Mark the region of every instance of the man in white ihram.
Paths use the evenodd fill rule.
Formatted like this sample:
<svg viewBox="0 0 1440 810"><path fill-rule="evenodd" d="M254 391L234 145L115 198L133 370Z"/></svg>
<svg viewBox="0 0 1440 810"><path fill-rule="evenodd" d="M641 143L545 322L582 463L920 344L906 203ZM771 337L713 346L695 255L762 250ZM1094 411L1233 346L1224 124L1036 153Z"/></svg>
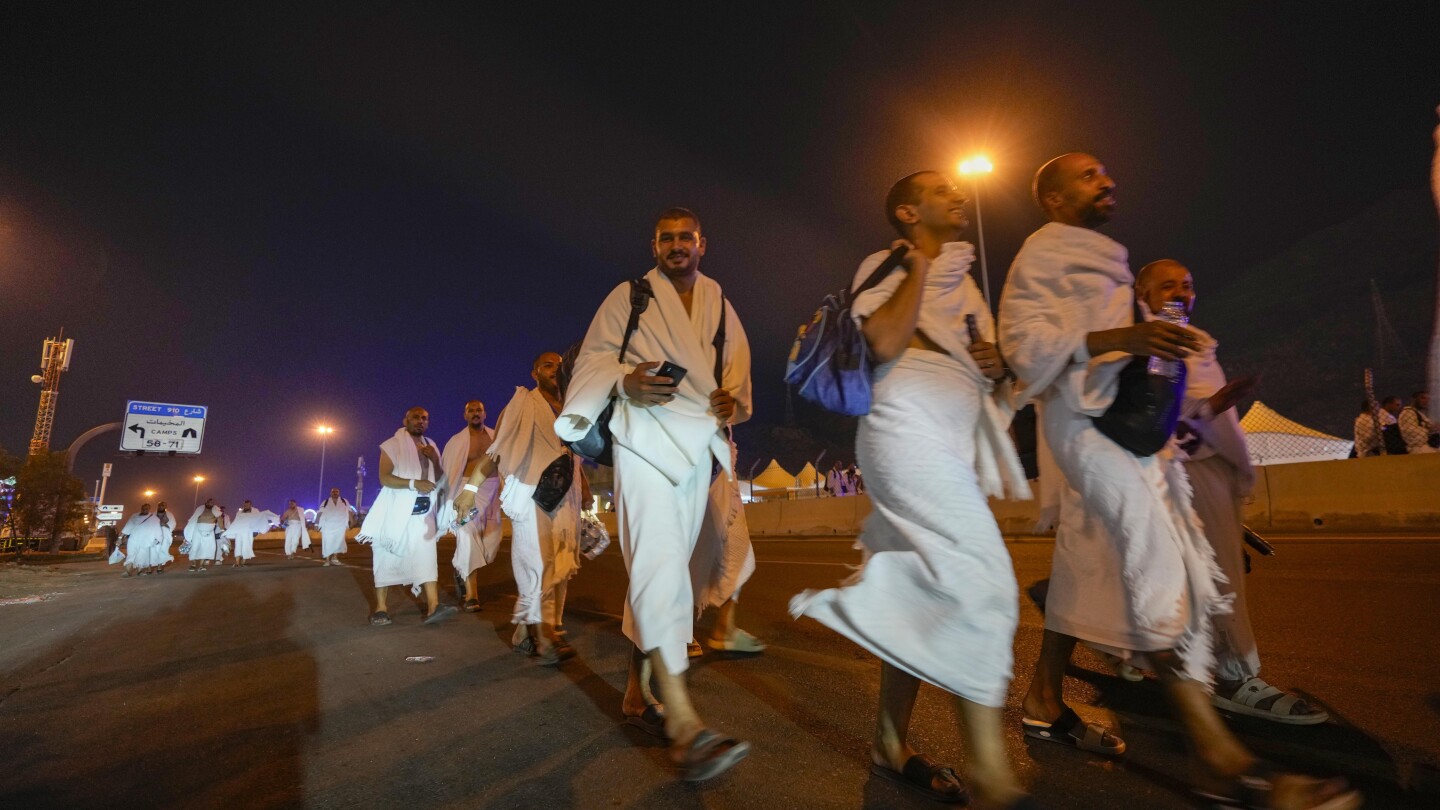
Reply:
<svg viewBox="0 0 1440 810"><path fill-rule="evenodd" d="M620 353L632 307L632 284L621 284L607 297L592 322L580 350L556 432L566 442L583 439L613 396L615 405L609 424L614 440L614 468L620 544L630 578L623 631L636 645L621 711L652 725L663 716L663 731L671 742L671 755L687 781L703 781L726 771L748 754L751 745L707 729L691 703L683 675L688 667L687 646L693 635L695 602L688 566L705 513L713 462L718 460L726 476L733 475L726 426L751 416L749 347L742 326L717 283L698 271L706 246L697 215L679 208L664 211L655 224L651 247L657 265L643 277L652 291L622 359ZM648 656L664 707L650 703L641 681L642 663ZM722 380L715 380L716 344L723 317ZM687 372L679 379L654 373L666 362Z"/></svg>
<svg viewBox="0 0 1440 810"><path fill-rule="evenodd" d="M356 539L373 547L372 564L376 604L369 621L373 626L391 625L387 596L390 586L410 586L413 595L424 593L427 606L426 625L433 625L457 613L455 606L438 604L438 580L436 510L436 484L442 475L439 451L434 442L424 435L429 423L428 411L416 406L405 413L403 426L381 445L379 472L382 489L369 511Z"/></svg>
<svg viewBox="0 0 1440 810"><path fill-rule="evenodd" d="M287 559L292 559L294 554L302 548L307 550L312 546L303 510L299 506L296 500L290 499L287 508L281 517L281 523L285 528L285 535L284 548Z"/></svg>
<svg viewBox="0 0 1440 810"><path fill-rule="evenodd" d="M241 567L248 565L248 561L255 558L254 541L255 536L268 530L269 526L278 520L278 516L267 510L256 510L247 498L223 535L234 540L234 566Z"/></svg>
<svg viewBox="0 0 1440 810"><path fill-rule="evenodd" d="M323 566L341 566L338 556L347 552L346 535L355 509L342 497L338 488L332 488L328 499L321 504L317 512L316 522L321 534L321 553L325 560Z"/></svg>
<svg viewBox="0 0 1440 810"><path fill-rule="evenodd" d="M517 593L513 616L516 629L512 642L518 651L529 652L537 663L553 666L574 656L574 650L560 633L568 582L578 569L580 514L588 492L578 458L560 441L553 428L561 406L557 377L562 358L555 352L543 352L532 363L531 378L537 383L534 389L518 388L498 418L494 442L457 496L456 511L465 515L493 478L504 479L500 502L512 525L511 558ZM534 499L543 475L552 466L556 472L568 469L570 485L549 512Z"/></svg>
<svg viewBox="0 0 1440 810"><path fill-rule="evenodd" d="M207 571L210 563L217 560L219 556L219 528L224 516L213 498L207 498L206 502L195 510L184 529L184 537L189 546L189 571Z"/></svg>
<svg viewBox="0 0 1440 810"><path fill-rule="evenodd" d="M162 526L160 516L151 512L151 504L142 504L139 512L131 517L121 530L120 537L126 557L124 563L126 570L122 576L143 575L162 572L164 564L171 559L168 550L171 527Z"/></svg>
<svg viewBox="0 0 1440 810"><path fill-rule="evenodd" d="M966 195L942 173L922 170L896 181L885 198L886 217L901 239L890 248L907 247L902 266L854 299L852 311L874 359L872 406L859 424L855 452L869 474L874 510L864 524L858 543L865 549L864 565L843 587L802 593L791 601L790 612L819 620L881 659L879 702L869 771L942 803L968 802L968 792L953 770L912 749L907 732L922 680L952 693L968 753L967 772L987 807L1033 808L1006 759L1002 714L1012 673L1012 648L1018 620L1017 585L1009 554L986 496L1030 498L1023 468L1008 434L1010 389L1004 362L993 341L994 325L986 300L970 273L976 250L960 237L969 224ZM892 253L876 252L861 263L851 289L859 289Z"/></svg>
<svg viewBox="0 0 1440 810"><path fill-rule="evenodd" d="M1132 453L1099 429L1093 420L1114 404L1121 370L1136 356L1180 361L1200 349L1200 335L1177 324L1137 317L1127 250L1098 231L1114 214L1116 185L1101 162L1088 154L1069 153L1049 161L1036 172L1033 196L1049 222L1030 236L1014 260L1000 304L1000 344L1022 387L1018 404L1036 401L1042 453L1050 453L1063 483L1044 630L1037 669L1022 703L1024 735L1110 756L1122 755L1126 746L1118 737L1080 719L1062 700L1065 669L1078 639L1116 655L1142 652L1157 673L1192 747L1199 798L1241 806L1350 810L1362 801L1342 780L1318 780L1282 772L1256 758L1224 724L1211 702L1213 617L1228 607L1218 588L1225 581L1192 508L1189 486L1180 462L1167 450L1147 457Z"/></svg>
<svg viewBox="0 0 1440 810"><path fill-rule="evenodd" d="M456 546L452 564L457 574L457 586L463 582L464 587L458 594L467 612L479 612L478 589L478 569L493 562L498 554L503 534L498 497L500 480L493 476L484 481L473 504L480 510L474 518L455 529ZM469 507L464 514L456 515L453 504L463 484L489 450L495 437L495 431L485 425L486 413L484 404L477 399L465 404L466 427L447 441L442 454L442 465L445 475L440 496L441 503L437 524L443 531L468 514Z"/></svg>
<svg viewBox="0 0 1440 810"><path fill-rule="evenodd" d="M1187 373L1185 403L1174 449L1183 462L1193 493L1193 506L1228 584L1221 591L1235 594L1231 612L1215 616L1217 680L1213 703L1223 710L1292 725L1312 725L1328 720L1328 713L1259 679L1260 659L1248 612L1242 516L1243 501L1255 484L1255 475L1234 405L1249 395L1258 381L1250 376L1228 383L1215 353L1219 343L1192 323L1189 327L1201 337L1200 349L1185 358ZM1163 259L1144 266L1136 276L1136 294L1149 312L1158 312L1168 302L1178 302L1191 314L1196 298L1192 272L1175 260Z"/></svg>

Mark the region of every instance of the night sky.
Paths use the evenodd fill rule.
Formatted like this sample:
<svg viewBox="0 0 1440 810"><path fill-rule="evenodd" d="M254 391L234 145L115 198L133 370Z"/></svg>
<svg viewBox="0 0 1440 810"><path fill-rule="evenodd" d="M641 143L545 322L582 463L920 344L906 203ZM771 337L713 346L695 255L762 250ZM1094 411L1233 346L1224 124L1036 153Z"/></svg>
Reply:
<svg viewBox="0 0 1440 810"><path fill-rule="evenodd" d="M82 453L76 472L90 488L105 460L117 462L106 501L136 507L148 486L188 515L195 473L232 510L244 497L278 511L289 496L314 504L321 457L315 424L334 424L324 481L353 497L355 457L368 458L367 503L377 490L375 455L409 405L428 407L439 442L461 428L463 402L479 396L496 416L516 385L527 385L531 357L578 340L607 290L648 268L653 214L674 204L699 211L710 246L702 268L724 285L753 341L758 420L780 421L788 343L824 293L847 282L861 257L889 243L882 196L895 177L985 151L998 167L981 189L990 271L996 290L1023 237L1041 223L1027 193L1034 167L1063 150L1094 151L1119 182L1120 213L1106 232L1128 245L1134 266L1165 255L1183 259L1205 293L1244 283L1244 270L1397 190L1425 188L1440 84L1440 22L1433 3L1055 3L716 3L706 12L679 5L588 4L576 13L534 4L124 4L5 3L0 20L0 447L23 454L33 426L40 343L61 328L77 342L73 367L63 379L52 447L60 450L85 429L120 418L126 399L208 405L212 414L199 459L117 458L118 433L99 438Z"/></svg>

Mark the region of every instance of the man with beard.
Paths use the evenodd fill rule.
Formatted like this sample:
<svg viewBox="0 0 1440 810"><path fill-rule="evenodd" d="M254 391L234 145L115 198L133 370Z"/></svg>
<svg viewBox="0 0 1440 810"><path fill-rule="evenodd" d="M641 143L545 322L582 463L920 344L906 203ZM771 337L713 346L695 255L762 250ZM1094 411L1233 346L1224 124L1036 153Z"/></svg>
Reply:
<svg viewBox="0 0 1440 810"><path fill-rule="evenodd" d="M139 512L128 520L120 533L120 541L123 545L126 557L124 563L126 570L121 576L143 575L162 572L164 562L168 561L168 529L162 526L157 515L152 513L151 503L141 505Z"/></svg>
<svg viewBox="0 0 1440 810"><path fill-rule="evenodd" d="M322 503L317 511L316 522L321 534L321 550L325 566L341 566L337 556L346 552L346 535L354 509L340 493L339 488L332 488L328 499Z"/></svg>
<svg viewBox="0 0 1440 810"><path fill-rule="evenodd" d="M688 566L705 514L713 463L719 461L725 476L734 476L727 427L751 416L749 346L740 322L718 284L698 270L707 245L697 215L685 209L671 208L656 218L651 249L657 265L639 281L617 285L600 307L581 345L556 432L566 442L583 439L611 401L615 484L620 544L630 578L623 627L636 647L621 711L656 731L663 716L663 733L672 741L671 755L688 781L699 781L722 774L749 753L750 745L707 728L692 705L684 677L688 664L687 648L693 634L695 600ZM642 682L643 662L648 657L665 708L654 705ZM634 332L626 334L633 306L644 300ZM674 376L655 373L665 363Z"/></svg>
<svg viewBox="0 0 1440 810"><path fill-rule="evenodd" d="M579 568L579 522L584 500L589 500L581 463L556 436L554 423L562 407L556 377L562 360L558 353L544 352L532 362L533 389L518 388L497 420L495 439L456 497L455 512L466 515L493 479L504 479L499 502L512 524L511 562L518 593L512 616L516 629L512 642L519 651L531 653L538 663L552 666L575 655L572 648L558 631L563 625L563 611L569 582ZM546 496L536 490L548 468L571 482L557 502L547 508L536 500Z"/></svg>
<svg viewBox="0 0 1440 810"><path fill-rule="evenodd" d="M812 617L876 655L881 661L880 691L871 752L871 772L943 803L965 803L969 793L953 771L909 746L909 724L922 680L952 693L969 757L967 772L988 807L1032 808L1005 755L1002 713L1012 673L1012 648L1018 620L1017 586L1011 560L986 496L1030 498L1024 472L1007 431L1011 416L1005 364L993 341L994 324L986 301L970 273L976 250L960 236L969 225L966 195L941 172L921 171L895 182L885 200L886 217L901 238L890 248L907 247L903 266L855 296L851 310L875 360L871 409L860 421L856 439L857 458L869 473L874 508L858 539L866 554L858 574L838 588L801 593L789 604L792 615ZM890 257L888 250L873 253L858 267L852 289L859 290Z"/></svg>
<svg viewBox="0 0 1440 810"><path fill-rule="evenodd" d="M312 546L303 510L298 505L297 500L291 499L288 503L286 511L282 514L280 522L285 528L284 550L287 559L292 559L294 554L302 548L307 550Z"/></svg>
<svg viewBox="0 0 1440 810"><path fill-rule="evenodd" d="M1234 405L1253 391L1257 380L1250 376L1228 384L1216 355L1218 344L1211 336L1191 325L1201 340L1200 349L1185 358L1187 370L1184 416L1177 429L1176 451L1183 462L1193 493L1193 506L1228 585L1222 591L1234 594L1231 612L1215 616L1217 680L1213 703L1224 711L1295 725L1324 723L1329 714L1269 684L1259 678L1260 660L1248 612L1242 516L1243 501L1255 484L1255 475ZM1159 312L1167 302L1180 302L1187 314L1192 313L1196 298L1192 273L1177 261L1166 259L1147 264L1137 275L1136 294L1150 313Z"/></svg>
<svg viewBox="0 0 1440 810"><path fill-rule="evenodd" d="M491 447L496 432L485 425L486 409L480 400L472 400L465 405L464 416L467 426L447 441L442 454L442 466L445 472L438 524L442 530L455 524L458 519L465 519L465 523L455 528L456 548L452 563L456 573L457 594L467 612L476 612L481 608L478 599L478 577L480 568L493 562L498 553L502 538L502 529L498 496L499 478L487 478L474 500L479 512L471 519L468 511L456 515L452 504L462 490L462 486Z"/></svg>
<svg viewBox="0 0 1440 810"><path fill-rule="evenodd" d="M1080 719L1061 698L1065 670L1078 639L1117 656L1142 653L1157 674L1192 743L1205 787L1195 790L1205 799L1246 807L1354 808L1361 798L1341 780L1322 781L1280 772L1255 758L1225 726L1207 694L1213 673L1213 617L1228 608L1218 588L1224 581L1192 506L1184 470L1171 453L1137 456L1100 431L1093 420L1114 404L1120 370L1135 356L1181 361L1201 349L1201 335L1180 325L1140 318L1125 247L1097 232L1114 214L1116 186L1102 163L1089 154L1071 153L1050 160L1036 172L1033 196L1049 222L1029 237L1013 263L1000 304L1000 343L1021 384L1020 404L1036 401L1044 451L1052 454L1062 489L1043 639L1034 677L1022 703L1024 734L1110 756L1122 755L1126 746L1118 737Z"/></svg>
<svg viewBox="0 0 1440 810"><path fill-rule="evenodd" d="M185 526L184 535L189 547L189 571L207 571L211 562L219 558L219 529L223 514L213 498L207 498L206 502L197 509Z"/></svg>
<svg viewBox="0 0 1440 810"><path fill-rule="evenodd" d="M429 414L423 407L413 407L405 413L402 427L381 445L379 476L382 487L357 536L357 542L373 544L372 567L375 592L375 608L370 617L371 626L382 626L392 624L387 601L388 588L395 585L410 586L412 595L418 596L423 591L427 607L425 624L433 625L457 613L456 607L439 605L435 490L441 474L439 448L425 435L429 422Z"/></svg>

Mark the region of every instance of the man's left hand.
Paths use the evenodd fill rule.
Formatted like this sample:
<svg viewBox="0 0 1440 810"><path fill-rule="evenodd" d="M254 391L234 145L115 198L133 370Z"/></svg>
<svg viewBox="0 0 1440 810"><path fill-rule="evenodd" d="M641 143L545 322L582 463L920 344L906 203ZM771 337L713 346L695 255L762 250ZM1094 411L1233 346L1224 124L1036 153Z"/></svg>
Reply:
<svg viewBox="0 0 1440 810"><path fill-rule="evenodd" d="M733 396L726 389L718 388L710 394L710 403L712 412L724 422L728 423L734 417L736 410L736 402Z"/></svg>
<svg viewBox="0 0 1440 810"><path fill-rule="evenodd" d="M999 379L1006 374L1006 366L997 346L993 343L977 342L972 344L967 348L970 354L986 377L993 380Z"/></svg>

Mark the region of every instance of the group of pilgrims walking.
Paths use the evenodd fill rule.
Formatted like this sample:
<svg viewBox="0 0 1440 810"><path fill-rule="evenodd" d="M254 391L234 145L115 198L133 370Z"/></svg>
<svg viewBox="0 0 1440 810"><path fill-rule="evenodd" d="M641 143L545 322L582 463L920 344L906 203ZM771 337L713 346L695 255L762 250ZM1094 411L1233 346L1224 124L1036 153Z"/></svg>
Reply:
<svg viewBox="0 0 1440 810"><path fill-rule="evenodd" d="M177 552L189 561L187 571L197 573L224 564L228 556L233 567L247 567L255 557L254 539L277 523L285 529L285 553L288 560L300 550L310 550L312 542L303 510L292 499L283 515L256 509L248 499L234 515L227 515L224 507L211 498L193 512L183 529L183 542ZM119 532L119 542L111 557L112 564L124 562L124 577L164 573L164 567L177 558L171 552L178 523L165 502L159 502L153 513L151 504L142 504L137 514L130 517ZM321 552L327 566L340 566L339 556L346 552L346 535L354 510L335 488L317 511L316 522L321 534Z"/></svg>
<svg viewBox="0 0 1440 810"><path fill-rule="evenodd" d="M861 262L851 289L857 289L901 246L908 248L897 271L855 297L850 310L874 359L871 409L860 420L855 447L874 508L858 537L864 565L836 588L795 595L790 612L822 623L877 656L881 670L871 772L941 803L1036 809L1007 758L1002 727L1019 613L1019 584L988 498L1039 498L1042 518L1057 530L1041 648L1022 706L1024 735L1113 759L1128 747L1114 731L1083 719L1063 698L1063 676L1077 641L1105 655L1129 680L1155 673L1191 745L1196 797L1226 807L1348 810L1362 799L1345 781L1290 774L1257 758L1229 731L1218 709L1294 725L1322 723L1326 713L1263 681L1245 604L1240 505L1254 478L1233 409L1254 380L1225 381L1212 338L1195 328L1154 317L1170 305L1194 308L1194 276L1177 260L1156 260L1132 275L1125 247L1099 232L1116 211L1116 183L1095 156L1071 152L1045 163L1034 176L1033 197L1048 221L1025 241L1008 274L996 319L970 272L976 252L959 237L969 225L966 195L943 172L921 171L897 181L884 201L885 216L900 239ZM619 544L629 577L622 630L634 647L620 713L630 723L666 740L682 779L699 782L726 772L752 752L750 744L710 727L691 700L685 679L700 611L720 608L712 648L758 654L765 644L735 626L735 607L756 564L734 474L736 451L730 428L752 416L749 346L741 320L716 281L699 271L707 246L697 214L675 207L658 216L651 243L656 264L641 280L619 284L603 301L569 367L557 352L540 353L531 367L534 388L518 388L491 430L479 401L465 406L467 426L441 449L426 435L430 414L414 407L380 450L381 492L356 537L372 545L375 594L371 625L392 624L385 594L397 584L424 596L429 624L457 612L438 601L436 539L452 529L463 610L478 611L475 571L497 558L502 511L512 522L515 646L540 664L555 665L576 654L564 640L565 585L579 567L582 506L590 500L579 458L567 448L607 423L611 438ZM1127 450L1094 422L1115 402L1121 371L1137 356L1182 363L1187 370L1179 440L1150 455ZM967 756L959 771L910 747L910 716L922 681L953 695ZM1008 431L1014 411L1028 403L1037 406L1040 478L1033 494ZM213 538L250 535L208 502L185 529L202 560L220 558ZM142 512L129 543L154 519Z"/></svg>

